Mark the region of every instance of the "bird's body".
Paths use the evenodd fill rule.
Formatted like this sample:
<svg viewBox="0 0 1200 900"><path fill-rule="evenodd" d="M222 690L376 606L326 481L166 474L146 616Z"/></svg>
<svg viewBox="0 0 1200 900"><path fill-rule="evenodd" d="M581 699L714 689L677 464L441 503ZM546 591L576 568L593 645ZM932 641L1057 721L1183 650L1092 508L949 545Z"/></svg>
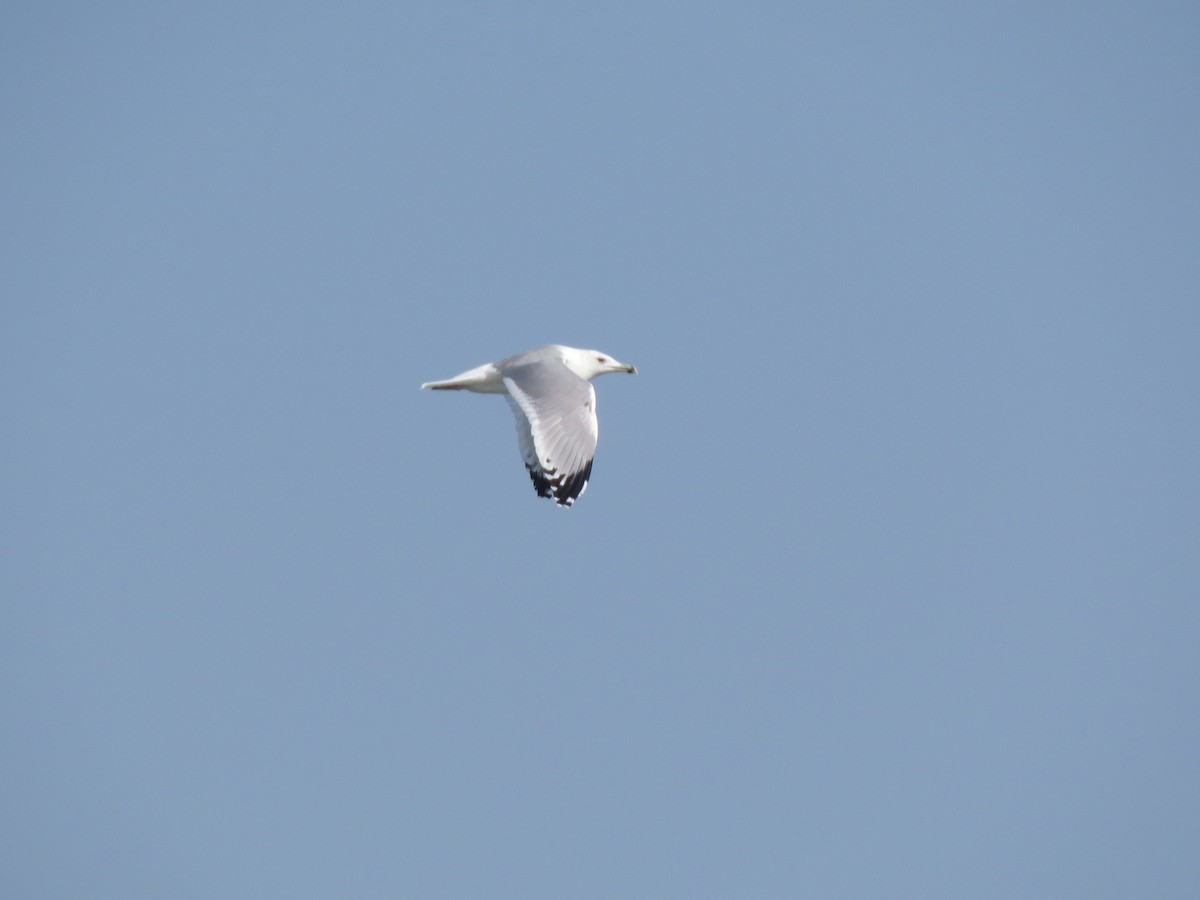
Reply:
<svg viewBox="0 0 1200 900"><path fill-rule="evenodd" d="M560 505L569 508L587 486L598 437L595 390L589 382L598 375L618 371L636 373L636 368L619 362L604 353L558 345L549 345L493 363L484 364L448 380L425 383L421 387L436 390L462 390L505 395L516 419L519 443L524 462L539 496L551 498Z"/></svg>

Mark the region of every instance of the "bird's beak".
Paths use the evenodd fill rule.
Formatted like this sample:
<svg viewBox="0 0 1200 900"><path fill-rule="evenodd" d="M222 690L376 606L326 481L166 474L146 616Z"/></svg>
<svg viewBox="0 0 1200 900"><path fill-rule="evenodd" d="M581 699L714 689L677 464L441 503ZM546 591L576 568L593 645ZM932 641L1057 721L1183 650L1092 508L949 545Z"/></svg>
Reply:
<svg viewBox="0 0 1200 900"><path fill-rule="evenodd" d="M622 371L626 372L630 374L637 374L638 371L636 367L632 365L620 364L617 369L617 371Z"/></svg>

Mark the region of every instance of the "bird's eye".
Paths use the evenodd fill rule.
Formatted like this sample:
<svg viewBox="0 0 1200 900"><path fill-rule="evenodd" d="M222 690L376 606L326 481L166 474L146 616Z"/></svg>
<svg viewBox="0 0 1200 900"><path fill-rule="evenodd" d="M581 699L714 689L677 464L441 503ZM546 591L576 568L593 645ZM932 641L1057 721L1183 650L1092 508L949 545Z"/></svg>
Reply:
<svg viewBox="0 0 1200 900"><path fill-rule="evenodd" d="M602 362L606 362L605 357L601 356L597 356L597 361Z"/></svg>

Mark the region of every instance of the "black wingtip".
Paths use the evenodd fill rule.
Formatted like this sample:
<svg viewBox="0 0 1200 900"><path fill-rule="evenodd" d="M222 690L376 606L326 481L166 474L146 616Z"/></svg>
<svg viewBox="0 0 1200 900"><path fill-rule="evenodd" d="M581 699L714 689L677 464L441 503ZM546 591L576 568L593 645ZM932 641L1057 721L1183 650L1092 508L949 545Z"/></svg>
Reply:
<svg viewBox="0 0 1200 900"><path fill-rule="evenodd" d="M567 475L558 475L556 470L552 469L546 472L535 466L526 466L538 496L553 499L558 505L569 508L584 491L588 483L592 469L592 462L590 459L580 471Z"/></svg>

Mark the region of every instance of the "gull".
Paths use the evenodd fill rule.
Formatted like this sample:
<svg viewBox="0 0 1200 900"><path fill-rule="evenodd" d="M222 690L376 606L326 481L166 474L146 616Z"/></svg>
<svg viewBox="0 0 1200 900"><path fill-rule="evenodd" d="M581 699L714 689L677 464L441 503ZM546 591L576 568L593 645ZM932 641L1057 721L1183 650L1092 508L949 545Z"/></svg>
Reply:
<svg viewBox="0 0 1200 900"><path fill-rule="evenodd" d="M560 345L549 345L468 370L451 379L421 384L422 389L467 391L505 395L515 417L520 451L538 496L552 499L562 507L570 507L587 487L598 437L595 390L589 382L599 375L614 372L637 373L636 367L619 362L603 352Z"/></svg>

